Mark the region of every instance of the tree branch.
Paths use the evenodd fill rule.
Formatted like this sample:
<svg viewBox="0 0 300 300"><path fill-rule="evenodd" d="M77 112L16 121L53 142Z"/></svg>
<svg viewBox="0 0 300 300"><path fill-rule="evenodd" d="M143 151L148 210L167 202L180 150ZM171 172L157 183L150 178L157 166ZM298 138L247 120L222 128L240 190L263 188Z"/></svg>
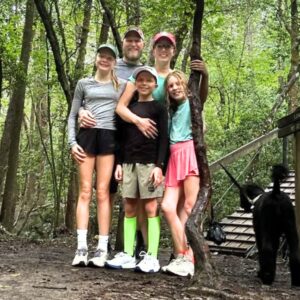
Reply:
<svg viewBox="0 0 300 300"><path fill-rule="evenodd" d="M60 83L66 98L69 106L70 106L72 101L72 97L70 89L70 85L66 74L62 58L60 52L60 48L58 40L53 26L51 17L47 10L45 6L45 0L34 0L36 6L46 31L48 40L49 40L52 50L55 62L58 79Z"/></svg>

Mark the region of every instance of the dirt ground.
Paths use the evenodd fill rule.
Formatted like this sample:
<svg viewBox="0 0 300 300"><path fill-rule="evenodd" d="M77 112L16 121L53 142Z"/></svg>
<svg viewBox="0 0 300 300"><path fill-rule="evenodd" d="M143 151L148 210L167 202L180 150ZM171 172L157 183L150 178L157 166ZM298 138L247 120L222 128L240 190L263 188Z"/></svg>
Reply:
<svg viewBox="0 0 300 300"><path fill-rule="evenodd" d="M212 260L219 273L219 288L213 288L207 278L202 278L201 282L195 285L192 280L168 275L162 273L156 274L142 274L127 270L119 271L115 270L87 268L74 268L70 266L74 253L74 238L61 238L48 242L33 242L0 236L0 299L16 299L20 300L35 299L138 299L269 299L300 299L300 289L291 289L289 274L286 264L282 262L278 263L276 281L272 287L262 286L256 277L257 265L255 260L241 258L234 256L212 255ZM160 251L160 259L162 266L166 263L169 253L168 248Z"/></svg>

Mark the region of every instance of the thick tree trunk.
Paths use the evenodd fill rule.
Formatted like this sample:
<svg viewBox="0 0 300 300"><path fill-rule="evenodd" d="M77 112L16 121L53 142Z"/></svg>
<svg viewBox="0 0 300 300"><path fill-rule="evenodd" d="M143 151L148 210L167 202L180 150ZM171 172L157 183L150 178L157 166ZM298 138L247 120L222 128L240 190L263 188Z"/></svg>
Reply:
<svg viewBox="0 0 300 300"><path fill-rule="evenodd" d="M211 264L209 249L205 241L201 227L202 216L210 200L211 194L211 184L209 167L206 154L206 149L204 139L202 113L204 104L202 100L199 96L200 92L199 90L201 77L199 72L192 71L190 77L188 85L189 91L189 98L191 107L192 127L195 149L199 170L200 184L200 188L194 208L187 222L186 231L188 240L194 252L195 260L195 274L194 278L195 282L199 282L200 278L200 273L204 271L212 283L215 283L214 279L216 275ZM201 29L204 6L204 0L198 0L196 3L196 7L193 26L193 41L190 55L192 60L201 59Z"/></svg>
<svg viewBox="0 0 300 300"><path fill-rule="evenodd" d="M32 42L34 33L33 28L34 12L35 12L33 0L27 0L26 12L21 53L18 73L15 84L6 119L4 133L2 138L7 137L9 139L5 141L8 151L8 165L6 177L5 187L2 205L0 220L5 227L10 230L12 227L14 220L14 216L16 203L16 199L14 194L15 190L19 151L19 145L25 98L26 84L26 80L29 61L32 46ZM2 155L2 148L0 152Z"/></svg>

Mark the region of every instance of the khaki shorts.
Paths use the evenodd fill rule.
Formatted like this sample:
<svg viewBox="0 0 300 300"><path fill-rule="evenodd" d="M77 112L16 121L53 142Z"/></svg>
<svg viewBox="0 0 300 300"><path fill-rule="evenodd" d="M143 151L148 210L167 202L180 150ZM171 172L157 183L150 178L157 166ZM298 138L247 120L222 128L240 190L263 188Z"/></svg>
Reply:
<svg viewBox="0 0 300 300"><path fill-rule="evenodd" d="M163 193L163 184L160 184L158 187L154 188L153 183L149 180L151 172L155 168L155 164L146 164L137 163L133 164L123 164L123 175L122 194L123 198L131 198L150 199L155 198L162 197Z"/></svg>

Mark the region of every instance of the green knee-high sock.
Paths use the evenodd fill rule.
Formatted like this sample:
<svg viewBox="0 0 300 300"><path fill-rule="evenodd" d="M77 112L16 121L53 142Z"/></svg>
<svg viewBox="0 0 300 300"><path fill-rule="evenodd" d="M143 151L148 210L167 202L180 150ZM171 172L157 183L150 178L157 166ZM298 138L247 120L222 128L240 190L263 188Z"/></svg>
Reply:
<svg viewBox="0 0 300 300"><path fill-rule="evenodd" d="M148 253L151 253L152 256L157 257L158 253L159 244L160 238L160 217L158 216L156 217L148 218Z"/></svg>
<svg viewBox="0 0 300 300"><path fill-rule="evenodd" d="M136 217L129 218L125 217L124 218L124 251L128 254L132 256L133 256L134 250L134 245L136 233L137 219Z"/></svg>

